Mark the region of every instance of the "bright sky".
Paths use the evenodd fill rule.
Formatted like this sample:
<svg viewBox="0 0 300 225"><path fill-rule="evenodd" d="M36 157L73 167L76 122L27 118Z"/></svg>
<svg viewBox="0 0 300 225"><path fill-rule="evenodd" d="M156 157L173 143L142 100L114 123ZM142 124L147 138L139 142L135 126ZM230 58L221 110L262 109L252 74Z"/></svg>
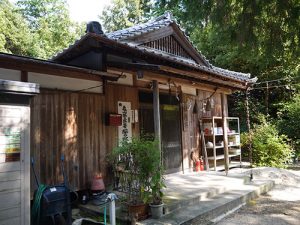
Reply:
<svg viewBox="0 0 300 225"><path fill-rule="evenodd" d="M99 21L99 20L98 16L101 15L103 8L108 5L113 1L111 0L67 0L69 7L71 19L77 22L81 22L96 21L94 20ZM9 0L14 3L18 1L16 0Z"/></svg>
<svg viewBox="0 0 300 225"><path fill-rule="evenodd" d="M78 22L82 22L95 21L93 20L99 21L98 17L101 13L104 7L104 6L108 5L113 1L111 0L67 0L69 7L71 19Z"/></svg>

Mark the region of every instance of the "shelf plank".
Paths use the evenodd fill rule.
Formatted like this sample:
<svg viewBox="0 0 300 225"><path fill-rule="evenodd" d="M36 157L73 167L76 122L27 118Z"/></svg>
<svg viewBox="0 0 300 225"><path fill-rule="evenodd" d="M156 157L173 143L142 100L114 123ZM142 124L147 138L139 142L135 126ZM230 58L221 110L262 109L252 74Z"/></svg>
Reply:
<svg viewBox="0 0 300 225"><path fill-rule="evenodd" d="M222 155L217 155L216 158L216 160L223 159L224 159L224 154L220 154ZM240 154L230 154L228 155L230 159L232 157L240 156ZM209 158L208 156L208 160L214 160L214 156L210 156Z"/></svg>
<svg viewBox="0 0 300 225"><path fill-rule="evenodd" d="M228 145L228 147L240 147L240 144L235 144L233 145Z"/></svg>
<svg viewBox="0 0 300 225"><path fill-rule="evenodd" d="M223 146L215 146L216 149L223 148L225 147ZM208 147L206 146L207 149L213 149L213 147Z"/></svg>

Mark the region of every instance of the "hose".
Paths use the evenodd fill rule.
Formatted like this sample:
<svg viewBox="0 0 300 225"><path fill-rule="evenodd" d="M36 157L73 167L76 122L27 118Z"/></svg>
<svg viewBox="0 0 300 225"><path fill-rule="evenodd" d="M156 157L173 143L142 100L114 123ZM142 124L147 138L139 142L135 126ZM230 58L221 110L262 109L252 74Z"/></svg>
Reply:
<svg viewBox="0 0 300 225"><path fill-rule="evenodd" d="M31 225L39 225L40 219L41 207L41 199L43 195L43 193L46 189L49 186L42 184L40 184L36 192L32 208L31 213Z"/></svg>

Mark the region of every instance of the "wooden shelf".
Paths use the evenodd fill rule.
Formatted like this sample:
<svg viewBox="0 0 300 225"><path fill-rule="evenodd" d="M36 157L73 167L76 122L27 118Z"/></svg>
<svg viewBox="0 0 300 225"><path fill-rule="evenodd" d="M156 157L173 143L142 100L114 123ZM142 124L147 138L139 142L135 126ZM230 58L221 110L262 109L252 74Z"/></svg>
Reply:
<svg viewBox="0 0 300 225"><path fill-rule="evenodd" d="M224 148L224 146L215 146L216 149ZM206 149L213 149L215 147L206 147Z"/></svg>
<svg viewBox="0 0 300 225"><path fill-rule="evenodd" d="M240 144L235 144L233 145L228 145L228 147L240 147Z"/></svg>
<svg viewBox="0 0 300 225"><path fill-rule="evenodd" d="M205 134L203 135L208 137L217 136L223 136L223 134L218 134L212 135L214 134Z"/></svg>
<svg viewBox="0 0 300 225"><path fill-rule="evenodd" d="M225 155L224 157L224 154L220 154L222 155L217 155L216 158L216 160L223 159L224 159ZM229 154L228 156L229 158L233 157L240 156L240 154ZM208 160L214 160L214 156L210 156L209 158L208 156Z"/></svg>
<svg viewBox="0 0 300 225"><path fill-rule="evenodd" d="M225 161L224 161L225 157L224 152L225 151L224 146L217 145L217 143L220 143L220 137L224 142L227 138L228 155L229 161L235 160L234 156L235 157L239 157L239 161L241 162L240 137L240 132L239 117L225 117L226 121L226 128L225 128L227 132L217 133L217 131L223 131L223 124L221 129L219 129L221 126L222 117L205 117L207 118L202 118L204 122L202 123L207 123L204 128L204 130L208 129L207 134L203 134L206 140L206 144L208 140L213 143L213 147L207 147L210 156L208 158L209 162L213 164L213 170L220 170L218 169L224 170L224 165ZM221 167L217 164L223 164L223 165ZM226 139L225 138L224 133L226 133Z"/></svg>

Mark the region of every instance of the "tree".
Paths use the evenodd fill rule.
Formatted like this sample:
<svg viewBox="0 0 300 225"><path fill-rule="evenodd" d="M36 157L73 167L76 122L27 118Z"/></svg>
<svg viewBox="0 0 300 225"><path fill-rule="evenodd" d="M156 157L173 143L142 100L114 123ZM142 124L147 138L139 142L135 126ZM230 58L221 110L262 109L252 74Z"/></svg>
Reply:
<svg viewBox="0 0 300 225"><path fill-rule="evenodd" d="M7 0L0 0L0 51L2 52L11 53L19 55L36 56L37 48L34 41L34 38L31 33L28 23L24 22L24 18L11 3Z"/></svg>
<svg viewBox="0 0 300 225"><path fill-rule="evenodd" d="M39 48L38 56L45 59L49 58L63 49L67 47L76 40L83 31L83 27L78 24L71 21L67 7L66 0L19 0L17 4L21 13L28 22L32 32L36 38L36 42Z"/></svg>
<svg viewBox="0 0 300 225"><path fill-rule="evenodd" d="M284 104L282 104L282 109L278 112L280 120L278 121L279 129L282 133L286 134L292 141L292 142L296 149L296 156L300 158L300 135L299 131L300 129L300 125L298 121L300 121L300 94L298 93L293 96L291 101L288 102Z"/></svg>
<svg viewBox="0 0 300 225"><path fill-rule="evenodd" d="M108 6L104 9L102 14L100 18L106 31L109 32L122 29L127 28L136 24L144 21L148 14L150 10L150 2L146 0L113 0L112 5Z"/></svg>
<svg viewBox="0 0 300 225"><path fill-rule="evenodd" d="M185 29L195 44L211 62L215 65L237 71L246 72L258 77L259 81L270 80L281 78L289 78L293 79L299 77L300 73L300 65L299 61L300 51L300 1L296 0L268 0L264 1L242 0L238 1L234 0L164 0L155 2L154 14L160 14L165 10L170 10ZM258 107L265 113L271 114L271 116L276 117L278 103L288 100L290 96L290 91L282 84L288 84L288 81L279 83L282 86L268 91L270 99L266 98L266 89L252 91L252 96L257 99L260 99L260 105L264 105L264 101L270 101L268 112L265 107ZM261 84L259 87L266 84Z"/></svg>
<svg viewBox="0 0 300 225"><path fill-rule="evenodd" d="M280 135L275 125L269 121L262 115L260 115L258 124L254 124L253 129L250 134L243 135L242 143L242 147L247 147L252 140L253 161L254 165L259 166L266 166L282 168L286 167L287 163L291 162L294 151L292 147L287 143L288 139L285 135ZM251 140L249 139L251 134Z"/></svg>

